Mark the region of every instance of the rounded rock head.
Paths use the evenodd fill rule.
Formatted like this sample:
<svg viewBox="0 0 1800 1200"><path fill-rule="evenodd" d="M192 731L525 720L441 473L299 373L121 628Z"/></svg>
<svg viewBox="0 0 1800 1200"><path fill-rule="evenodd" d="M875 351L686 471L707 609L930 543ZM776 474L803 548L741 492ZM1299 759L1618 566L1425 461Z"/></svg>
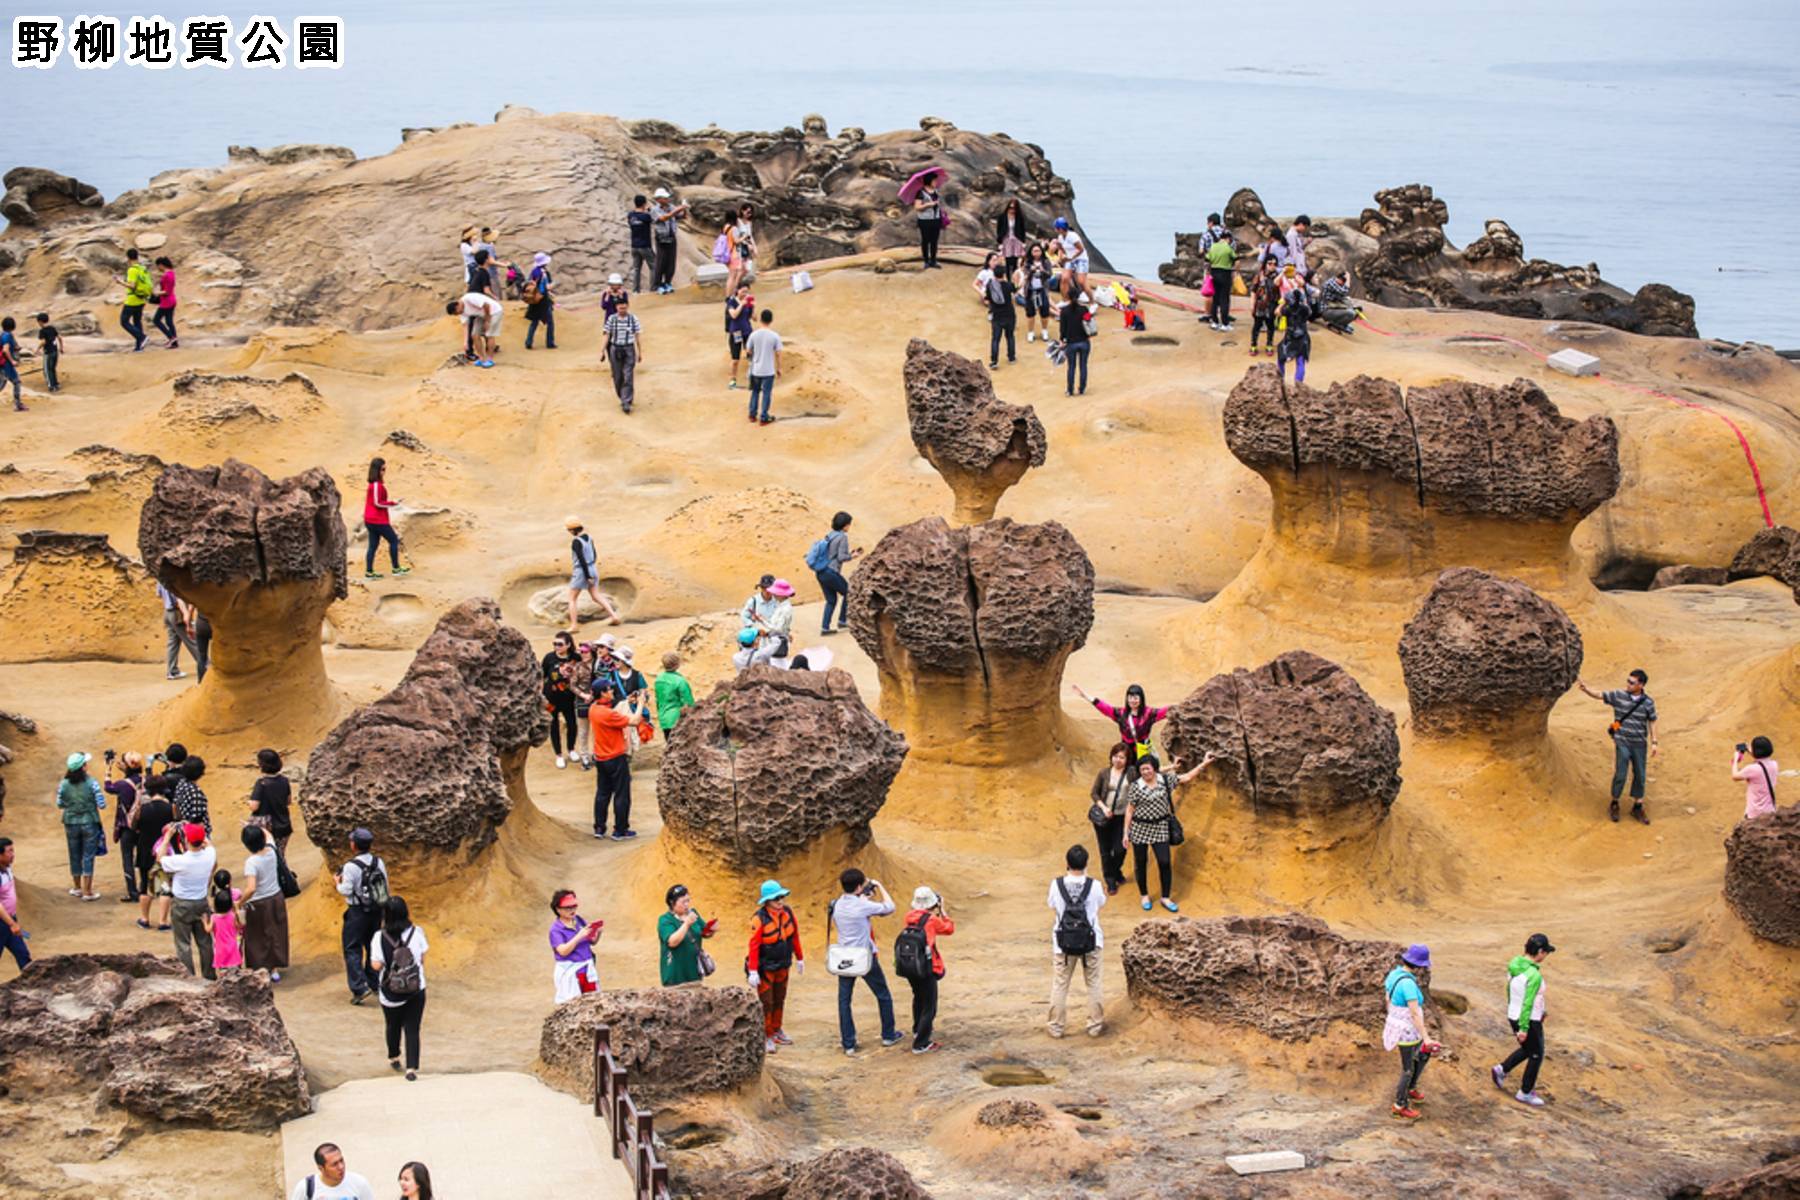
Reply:
<svg viewBox="0 0 1800 1200"><path fill-rule="evenodd" d="M908 344L904 377L911 434L916 450L936 468L955 493L957 522L969 525L990 519L1000 496L1032 467L1042 466L1046 458L1047 444L1044 428L1031 407L1002 403L994 393L991 376L978 363L951 352L937 350L921 339L914 339Z"/></svg>
<svg viewBox="0 0 1800 1200"><path fill-rule="evenodd" d="M1350 674L1337 665L1308 651L1290 651L1252 671L1241 668L1212 678L1172 709L1165 727L1165 745L1182 763L1195 764L1209 751L1217 756L1216 776L1244 797L1257 814L1277 813L1298 818L1352 814L1381 820L1400 791L1400 752L1394 715L1376 703Z"/></svg>
<svg viewBox="0 0 1800 1200"><path fill-rule="evenodd" d="M853 848L869 841L871 823L907 753L906 741L865 706L846 671L804 672L756 666L719 685L711 696L686 713L670 733L658 779L657 798L664 825L671 835L720 856L733 870L771 872L817 837L833 828L847 829Z"/></svg>
<svg viewBox="0 0 1800 1200"><path fill-rule="evenodd" d="M1800 808L1789 807L1768 815L1740 821L1726 841L1725 899L1755 936L1787 947L1800 947Z"/></svg>
<svg viewBox="0 0 1800 1200"><path fill-rule="evenodd" d="M1581 633L1560 607L1518 581L1470 568L1457 568L1442 572L1418 612L1406 626L1398 648L1415 726L1424 732L1454 732L1466 729L1545 731L1549 710L1577 679L1583 657Z"/></svg>

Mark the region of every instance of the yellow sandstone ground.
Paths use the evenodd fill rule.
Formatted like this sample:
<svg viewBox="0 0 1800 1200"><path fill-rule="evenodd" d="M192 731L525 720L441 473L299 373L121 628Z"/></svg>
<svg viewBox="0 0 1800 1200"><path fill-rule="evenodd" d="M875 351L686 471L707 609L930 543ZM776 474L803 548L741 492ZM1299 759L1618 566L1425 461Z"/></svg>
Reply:
<svg viewBox="0 0 1800 1200"><path fill-rule="evenodd" d="M1322 851L1283 846L1226 796L1188 795L1175 892L1185 915L1310 911L1346 934L1431 943L1435 989L1468 1000L1441 1028L1454 1055L1427 1073L1427 1122L1398 1128L1385 1113L1391 1063L1372 1028L1292 1047L1240 1031L1147 1021L1127 1002L1117 948L1141 918L1129 888L1106 909L1108 1036L1051 1041L1042 1030L1050 960L1044 890L1070 842L1092 843L1085 792L1112 729L1068 693L1051 741L1004 770L908 761L875 825L867 860L900 898L929 882L955 916L935 1058L888 1051L850 1063L837 1052L834 986L821 972L794 986L789 1027L799 1044L771 1059L762 1087L658 1114L661 1130L692 1122L721 1139L688 1160L720 1163L863 1142L893 1151L939 1196L1364 1195L1380 1179L1411 1195L1456 1178L1457 1194L1628 1195L1745 1169L1800 1126L1800 954L1751 939L1720 900L1723 837L1741 814L1742 790L1725 777L1731 744L1758 732L1793 742L1800 610L1775 582L1605 593L1588 581L1609 565L1649 560L1723 564L1762 520L1737 441L1716 417L1606 382L1563 378L1511 345L1454 340L1467 332L1501 333L1548 352L1564 345L1540 325L1475 314L1370 310L1374 324L1406 337L1316 335L1311 382L1377 374L1403 383L1538 381L1567 416L1608 413L1620 426L1623 486L1553 562L1526 546L1440 545L1456 562L1524 576L1567 609L1586 639L1585 679L1606 686L1644 665L1663 718L1648 828L1603 819L1611 759L1603 708L1573 692L1553 711L1547 740L1527 747L1413 738L1395 644L1441 563L1341 556L1380 514L1270 537L1268 487L1225 450L1219 409L1247 364L1242 333L1221 337L1172 309L1151 307L1149 336L1125 334L1103 313L1088 396L1071 399L1035 344L995 374L1000 397L1037 407L1050 458L1000 501L999 516L1063 522L1092 556L1101 585L1093 634L1063 676L1110 697L1141 681L1154 703L1174 703L1214 673L1304 647L1342 663L1401 721L1403 791L1377 832ZM338 479L355 557L365 462L384 454L414 574L352 585L328 616L324 665L343 701L365 703L394 684L439 613L469 595L493 595L542 650L552 633L528 602L568 576L564 514L586 519L642 666L680 645L701 695L727 673L733 609L765 569L794 579L804 599L795 627L812 631L820 609L801 556L835 509L854 512L853 544L950 505L950 491L910 446L899 370L908 338L980 356L988 333L964 272L876 274L854 260L797 297L773 277L757 288L788 344L771 427L747 425L744 392L730 392L717 294L642 298L646 357L635 415L621 416L599 363L597 306L579 299L562 309L559 351L526 353L514 305L495 370L446 365L459 340L450 319L370 333L279 328L130 356L117 340L73 342L63 394L1 421L0 535L34 527L106 533L128 555L150 478L129 454L200 465L231 454L277 477L322 464ZM586 837L592 778L534 753L527 773L534 807L507 826L483 873L413 900L433 943L426 1071L528 1069L553 992L544 938L549 890L572 885L607 930L598 950L605 987L655 984L654 922L667 884L688 882L704 915L722 917L721 978L736 981L752 885L657 837L653 747L637 765L635 844ZM14 737L5 833L18 841L22 917L38 953L168 947L129 922L112 855L99 868L108 902L83 906L62 894L63 844L48 797L68 750L151 749L203 695L162 678L154 610L35 592L25 606L3 599L8 642L81 638L91 657L0 667L0 707L36 718L37 737ZM0 1100L0 1190L22 1195L224 1197L268 1195L279 1173L277 1139L237 1134L151 1136L111 1149L105 1117L41 1111L19 1095ZM1611 331L1584 342L1617 381L1678 392L1732 416L1753 445L1777 520L1800 514L1800 371ZM385 1072L377 1012L346 1006L332 897L315 848L296 837L295 962L277 996L316 1088ZM1485 1069L1504 1052L1504 962L1537 929L1552 934L1549 1109L1529 1114L1494 1093ZM249 787L253 751L271 742L298 765L338 711L286 712L280 729L188 738L213 765L206 787L225 829ZM1223 1153L1289 1145L1323 1163L1242 1193L1220 1174ZM822 847L790 876L808 949L819 946L835 851ZM1056 1119L1018 1143L975 1122L981 1103L1002 1095L1040 1099ZM874 665L847 636L824 639L874 707L880 690ZM871 1045L875 1009L859 991L857 1022ZM220 377L176 391L185 371Z"/></svg>

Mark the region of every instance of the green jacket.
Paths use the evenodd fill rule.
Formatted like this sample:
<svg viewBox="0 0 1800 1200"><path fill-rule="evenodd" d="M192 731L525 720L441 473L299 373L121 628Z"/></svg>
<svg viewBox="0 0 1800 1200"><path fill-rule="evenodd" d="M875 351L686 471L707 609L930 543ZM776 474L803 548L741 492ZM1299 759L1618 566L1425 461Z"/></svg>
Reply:
<svg viewBox="0 0 1800 1200"><path fill-rule="evenodd" d="M1528 1032L1532 1020L1541 1020L1543 1015L1543 979L1539 966L1526 956L1518 955L1508 962L1509 988L1508 1019L1522 1032Z"/></svg>
<svg viewBox="0 0 1800 1200"><path fill-rule="evenodd" d="M1206 260L1211 268L1228 269L1234 267L1237 256L1234 245L1229 236L1214 241L1207 251Z"/></svg>
<svg viewBox="0 0 1800 1200"><path fill-rule="evenodd" d="M686 709L695 706L695 699L689 683L679 672L665 671L658 675L654 684L655 703L659 727L666 733L675 726Z"/></svg>

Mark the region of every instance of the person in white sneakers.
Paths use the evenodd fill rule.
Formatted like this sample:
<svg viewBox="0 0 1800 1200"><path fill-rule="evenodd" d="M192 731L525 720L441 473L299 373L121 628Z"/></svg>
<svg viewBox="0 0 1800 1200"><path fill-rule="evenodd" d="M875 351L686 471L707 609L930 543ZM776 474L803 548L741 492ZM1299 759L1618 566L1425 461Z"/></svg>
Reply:
<svg viewBox="0 0 1800 1200"><path fill-rule="evenodd" d="M1541 965L1555 949L1545 934L1533 933L1526 941L1523 953L1509 961L1508 1018L1514 1029L1518 1046L1508 1058L1492 1067L1491 1076L1497 1089L1506 1090L1505 1078L1513 1068L1523 1063L1525 1067L1520 1088L1513 1096L1516 1101L1532 1107L1542 1107L1546 1102L1537 1095L1535 1088L1545 1051L1543 1025L1545 1002Z"/></svg>
<svg viewBox="0 0 1800 1200"><path fill-rule="evenodd" d="M347 1170L345 1158L338 1145L327 1142L318 1146L312 1154L317 1171L298 1181L290 1194L290 1200L375 1200L372 1188L368 1181L359 1174Z"/></svg>

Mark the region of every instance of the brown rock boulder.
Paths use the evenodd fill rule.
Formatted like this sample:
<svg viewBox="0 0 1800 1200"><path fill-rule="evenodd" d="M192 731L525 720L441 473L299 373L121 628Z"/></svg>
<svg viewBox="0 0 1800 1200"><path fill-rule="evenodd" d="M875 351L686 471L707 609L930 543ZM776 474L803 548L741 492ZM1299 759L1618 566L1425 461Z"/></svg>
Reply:
<svg viewBox="0 0 1800 1200"><path fill-rule="evenodd" d="M558 1006L543 1023L539 1054L542 1072L553 1085L584 1098L592 1096L595 1030L607 1025L613 1056L626 1071L630 1094L642 1105L663 1105L701 1094L730 1091L761 1075L764 1057L763 1014L755 992L744 986L608 990L579 997Z"/></svg>
<svg viewBox="0 0 1800 1200"><path fill-rule="evenodd" d="M889 1153L869 1147L852 1147L832 1150L809 1161L798 1169L783 1200L931 1200L931 1195L918 1185L906 1168Z"/></svg>
<svg viewBox="0 0 1800 1200"><path fill-rule="evenodd" d="M1790 527L1778 525L1762 528L1736 552L1726 572L1726 581L1733 581L1764 576L1776 579L1794 589L1800 598L1800 532Z"/></svg>
<svg viewBox="0 0 1800 1200"><path fill-rule="evenodd" d="M394 690L355 711L313 749L298 796L308 835L335 868L347 854L348 834L358 826L369 828L397 886L453 874L487 848L516 807L529 804L523 774L527 753L548 736L537 662L526 636L504 624L495 601L477 598L464 601L443 615Z"/></svg>
<svg viewBox="0 0 1800 1200"><path fill-rule="evenodd" d="M1032 407L1007 404L997 400L990 375L978 363L951 352L936 350L920 338L908 342L904 376L912 440L917 449L939 472L955 494L954 522L967 526L991 519L1000 496L1032 467L1044 465L1047 436Z"/></svg>
<svg viewBox="0 0 1800 1200"><path fill-rule="evenodd" d="M1721 567L1709 567L1687 564L1660 567L1653 577L1648 590L1657 590L1670 587L1696 585L1721 586L1728 582L1728 569Z"/></svg>
<svg viewBox="0 0 1800 1200"><path fill-rule="evenodd" d="M847 671L811 672L755 667L719 684L711 696L682 717L665 746L656 792L666 831L721 858L734 871L774 872L782 861L829 829L846 829L853 851L870 840L870 822L882 805L907 752L906 742L864 705Z"/></svg>
<svg viewBox="0 0 1800 1200"><path fill-rule="evenodd" d="M1441 573L1420 610L1404 628L1399 653L1415 727L1426 733L1451 733L1469 730L1543 736L1551 707L1576 682L1583 657L1581 633L1561 608L1518 581L1469 568L1457 568Z"/></svg>
<svg viewBox="0 0 1800 1200"><path fill-rule="evenodd" d="M1791 1200L1800 1195L1800 1156L1794 1156L1771 1163L1756 1170L1711 1184L1698 1194L1701 1200Z"/></svg>
<svg viewBox="0 0 1800 1200"><path fill-rule="evenodd" d="M1253 671L1241 668L1212 678L1170 710L1164 733L1167 749L1184 763L1197 763L1209 751L1217 757L1213 775L1248 800L1256 814L1275 813L1300 819L1345 814L1379 822L1398 793L1400 756L1394 715L1374 702L1351 675L1337 665L1307 651L1290 651Z"/></svg>
<svg viewBox="0 0 1800 1200"><path fill-rule="evenodd" d="M1322 920L1296 914L1283 916L1233 917L1142 922L1124 943L1121 955L1132 1001L1181 1016L1249 1028L1283 1041L1303 1041L1325 1034L1335 1021L1377 1030L1385 1018L1384 978L1396 963L1402 947L1387 941L1352 941L1332 932ZM1429 972L1418 973L1429 1004Z"/></svg>
<svg viewBox="0 0 1800 1200"><path fill-rule="evenodd" d="M325 674L319 639L324 615L332 600L346 597L346 539L337 486L322 467L276 482L253 467L228 459L222 466L198 468L176 465L163 468L140 512L138 546L149 572L211 622L213 633L211 670L197 691L187 718L197 732L221 734L251 729L262 731L264 744L290 744L301 740L336 713L339 704Z"/></svg>
<svg viewBox="0 0 1800 1200"><path fill-rule="evenodd" d="M144 1118L224 1129L269 1130L310 1110L310 1097L301 1061L277 1011L265 973L229 970L216 984L191 976L173 959L141 954L61 955L35 960L30 970L0 987L0 1076L19 1095L87 1094Z"/></svg>
<svg viewBox="0 0 1800 1200"><path fill-rule="evenodd" d="M104 199L98 189L69 176L42 168L16 167L6 172L2 179L5 190L0 199L0 214L13 226L35 226L98 210L104 205Z"/></svg>
<svg viewBox="0 0 1800 1200"><path fill-rule="evenodd" d="M1724 897L1754 935L1784 946L1800 947L1800 807L1778 808L1774 814L1740 821L1725 842L1727 858L1724 881Z"/></svg>
<svg viewBox="0 0 1800 1200"><path fill-rule="evenodd" d="M915 753L926 750L964 762L994 764L1039 756L1060 712L1059 688L1067 655L1083 645L1093 622L1094 568L1078 542L1057 522L1026 526L1006 518L957 529L935 516L889 531L869 553L851 579L851 633L881 669L883 717L905 733Z"/></svg>

